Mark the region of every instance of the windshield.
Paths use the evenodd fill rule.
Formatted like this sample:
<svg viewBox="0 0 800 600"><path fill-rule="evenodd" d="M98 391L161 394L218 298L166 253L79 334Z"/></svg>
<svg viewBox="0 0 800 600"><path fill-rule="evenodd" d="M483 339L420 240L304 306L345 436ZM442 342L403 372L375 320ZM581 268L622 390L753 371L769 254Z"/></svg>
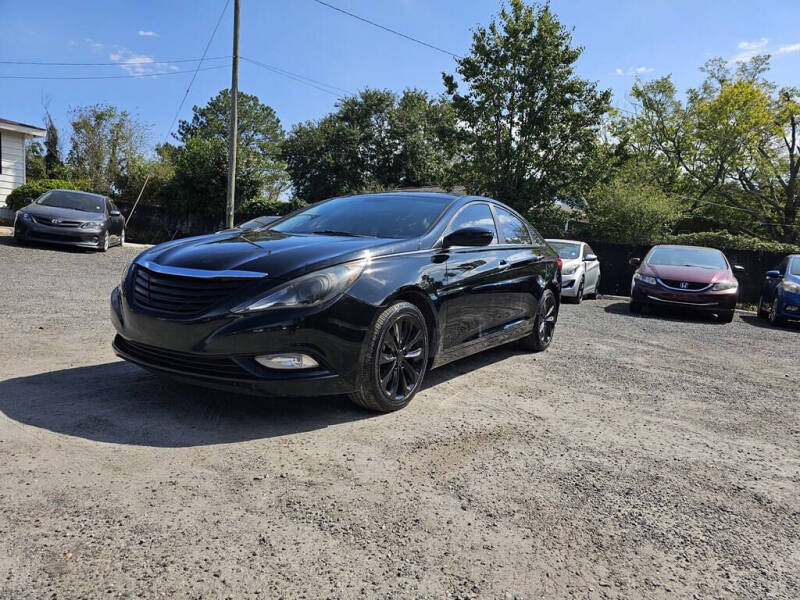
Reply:
<svg viewBox="0 0 800 600"><path fill-rule="evenodd" d="M45 193L34 202L38 205L69 209L93 213L103 213L105 209L105 202L103 197L84 193L56 190Z"/></svg>
<svg viewBox="0 0 800 600"><path fill-rule="evenodd" d="M309 207L305 210L269 228L273 230L288 233L366 236L382 238L410 238L420 236L428 230L451 200L449 196L384 195L366 195L339 198Z"/></svg>
<svg viewBox="0 0 800 600"><path fill-rule="evenodd" d="M793 275L800 275L800 258L795 258L792 262L790 268L790 274Z"/></svg>
<svg viewBox="0 0 800 600"><path fill-rule="evenodd" d="M576 243L560 242L548 242L551 247L557 252L559 257L563 259L576 259L580 257L580 244Z"/></svg>
<svg viewBox="0 0 800 600"><path fill-rule="evenodd" d="M649 265L662 266L679 266L696 267L719 270L727 270L728 266L722 253L718 250L705 248L673 247L660 247L653 249L647 261Z"/></svg>

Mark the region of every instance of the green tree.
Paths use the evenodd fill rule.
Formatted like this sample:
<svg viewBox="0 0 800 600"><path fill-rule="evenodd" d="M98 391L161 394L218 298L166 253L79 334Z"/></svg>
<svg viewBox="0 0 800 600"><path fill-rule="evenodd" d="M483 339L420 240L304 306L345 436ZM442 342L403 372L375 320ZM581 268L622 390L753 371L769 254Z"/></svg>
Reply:
<svg viewBox="0 0 800 600"><path fill-rule="evenodd" d="M630 93L637 106L636 114L621 120L620 129L633 146L646 149L652 160L665 165L664 171L672 173L670 187L687 198L690 212L712 218L719 227L787 242L800 241L800 193L798 177L800 171L800 89L780 88L763 78L769 66L768 57L761 56L740 65L733 72L724 59L712 59L702 68L707 77L700 87L688 90L686 102L681 101L669 76L645 83L638 82Z"/></svg>
<svg viewBox="0 0 800 600"><path fill-rule="evenodd" d="M637 243L646 244L662 238L671 232L673 226L682 214L681 203L666 194L658 186L627 181L621 176L609 182L598 185L585 204L584 211L591 239L623 243Z"/></svg>
<svg viewBox="0 0 800 600"><path fill-rule="evenodd" d="M66 170L62 160L59 145L59 139L58 130L48 110L46 113L46 134L44 144L46 151L44 158L44 162L46 174L45 176L52 179L64 178L66 175Z"/></svg>
<svg viewBox="0 0 800 600"><path fill-rule="evenodd" d="M41 143L37 141L29 141L26 146L26 179L31 180L42 179L47 177L44 149Z"/></svg>
<svg viewBox="0 0 800 600"><path fill-rule="evenodd" d="M337 110L318 121L299 124L292 129L283 146L283 152L296 194L310 203L330 197L350 193L404 187L414 187L446 184L453 162L455 139L455 116L449 103L430 98L424 91L406 90L400 97L388 90L366 89L357 95L343 99L337 105Z"/></svg>
<svg viewBox="0 0 800 600"><path fill-rule="evenodd" d="M595 166L599 130L603 116L609 109L610 91L598 91L596 84L577 77L573 68L583 49L573 46L571 36L547 5L526 4L523 0L512 0L488 26L474 29L471 54L458 60L457 72L463 82L463 91L453 75L444 74L444 84L452 100L464 143L460 172L469 191L488 194L529 214L550 205L557 199L573 202L584 195L599 174Z"/></svg>
<svg viewBox="0 0 800 600"><path fill-rule="evenodd" d="M68 163L72 177L88 180L92 189L109 194L118 193L121 185L126 178L127 169L144 158L144 148L147 128L124 111L112 106L99 104L92 106L80 107L72 111L72 129L71 144L68 156Z"/></svg>
<svg viewBox="0 0 800 600"><path fill-rule="evenodd" d="M179 122L177 138L182 144L178 146L166 145L161 150L165 159L174 161L174 177L170 190L170 207L177 211L198 213L208 218L223 218L226 201L226 187L228 167L227 151L229 128L230 90L223 90L203 107L194 106L192 120ZM237 214L246 214L250 203L266 200L277 202L288 185L288 178L280 152L284 134L277 116L272 108L260 102L256 97L239 91L238 108L239 142L237 148L237 159L235 205Z"/></svg>

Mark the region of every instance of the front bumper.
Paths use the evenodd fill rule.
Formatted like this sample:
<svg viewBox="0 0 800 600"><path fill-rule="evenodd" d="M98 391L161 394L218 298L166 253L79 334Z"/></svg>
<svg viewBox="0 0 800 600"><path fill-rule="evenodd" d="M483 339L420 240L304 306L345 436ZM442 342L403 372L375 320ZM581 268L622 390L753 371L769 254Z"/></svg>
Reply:
<svg viewBox="0 0 800 600"><path fill-rule="evenodd" d="M14 236L18 239L24 241L39 242L90 248L96 248L101 244L106 228L91 230L82 229L79 227L71 227L49 226L16 218L14 229Z"/></svg>
<svg viewBox="0 0 800 600"><path fill-rule="evenodd" d="M644 284L635 281L632 285L631 300L652 306L670 307L690 310L694 312L711 313L729 312L734 310L738 301L739 293L738 288L720 291L684 292L666 289L657 284L653 285Z"/></svg>
<svg viewBox="0 0 800 600"><path fill-rule="evenodd" d="M356 389L364 340L370 328L376 309L346 296L320 311L300 310L268 311L246 315L222 313L217 316L185 320L166 319L130 305L118 287L111 295L111 319L118 333L112 344L117 355L148 370L170 376L188 383L237 392L269 396L308 396L349 393ZM319 368L291 371L270 369L255 362L254 356L298 351L310 355L320 364Z"/></svg>
<svg viewBox="0 0 800 600"><path fill-rule="evenodd" d="M561 296L564 297L576 297L579 286L579 282L583 275L583 271L578 271L569 275L562 275Z"/></svg>
<svg viewBox="0 0 800 600"><path fill-rule="evenodd" d="M784 291L779 298L778 310L778 314L784 318L800 320L800 294L791 293Z"/></svg>

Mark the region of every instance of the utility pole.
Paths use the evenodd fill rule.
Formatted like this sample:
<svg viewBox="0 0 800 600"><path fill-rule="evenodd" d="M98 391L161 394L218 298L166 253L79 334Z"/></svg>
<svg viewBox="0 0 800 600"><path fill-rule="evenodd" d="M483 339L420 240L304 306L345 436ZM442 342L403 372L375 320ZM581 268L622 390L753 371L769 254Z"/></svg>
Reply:
<svg viewBox="0 0 800 600"><path fill-rule="evenodd" d="M240 0L234 0L233 58L232 63L231 98L228 161L228 173L226 195L226 228L232 228L234 224L235 177L236 173L238 132L238 82L239 46Z"/></svg>

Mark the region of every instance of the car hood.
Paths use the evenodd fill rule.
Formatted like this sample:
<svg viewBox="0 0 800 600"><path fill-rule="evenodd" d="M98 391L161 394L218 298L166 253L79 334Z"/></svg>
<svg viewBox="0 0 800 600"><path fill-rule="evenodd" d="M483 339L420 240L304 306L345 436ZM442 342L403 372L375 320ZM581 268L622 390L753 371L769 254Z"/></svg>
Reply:
<svg viewBox="0 0 800 600"><path fill-rule="evenodd" d="M93 213L71 209L46 206L36 205L31 204L19 210L23 212L36 216L47 218L58 218L66 220L87 221L100 221L105 219L105 215L101 213Z"/></svg>
<svg viewBox="0 0 800 600"><path fill-rule="evenodd" d="M417 240L391 240L376 238L297 234L289 234L268 230L250 232L229 231L162 244L142 253L137 259L138 264L153 263L160 266L209 271L237 271L262 273L271 278L295 277L312 270L367 256L374 257L391 253L417 249Z"/></svg>
<svg viewBox="0 0 800 600"><path fill-rule="evenodd" d="M656 277L665 280L671 280L701 283L710 283L733 278L731 272L726 269L717 270L707 268L683 266L651 265L647 264L642 266L642 274Z"/></svg>

